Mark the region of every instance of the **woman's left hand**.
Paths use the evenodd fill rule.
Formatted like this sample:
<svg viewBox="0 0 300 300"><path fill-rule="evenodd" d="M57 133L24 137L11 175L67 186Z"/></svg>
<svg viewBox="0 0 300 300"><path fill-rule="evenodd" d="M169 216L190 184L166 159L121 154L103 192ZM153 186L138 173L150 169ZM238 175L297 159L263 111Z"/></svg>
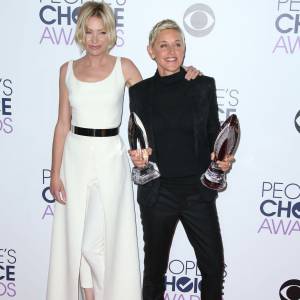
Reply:
<svg viewBox="0 0 300 300"><path fill-rule="evenodd" d="M196 78L198 76L199 76L203 75L201 71L192 66L188 66L188 67L183 66L183 67L186 71L185 79L188 80L192 80Z"/></svg>
<svg viewBox="0 0 300 300"><path fill-rule="evenodd" d="M227 155L224 160L220 161L219 160L217 161L216 162L218 166L223 172L227 172L231 169L232 165L232 164L235 160L234 156L232 155ZM212 152L211 155L211 159L214 160L215 156L214 152Z"/></svg>

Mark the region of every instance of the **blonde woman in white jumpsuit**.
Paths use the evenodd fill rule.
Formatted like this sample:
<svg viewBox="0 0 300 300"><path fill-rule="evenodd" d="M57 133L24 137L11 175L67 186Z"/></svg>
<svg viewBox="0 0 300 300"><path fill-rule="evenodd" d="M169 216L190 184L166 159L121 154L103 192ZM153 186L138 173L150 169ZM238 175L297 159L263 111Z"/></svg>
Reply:
<svg viewBox="0 0 300 300"><path fill-rule="evenodd" d="M130 60L109 55L109 50L115 45L116 37L113 13L109 6L102 3L88 2L82 6L78 19L75 39L86 52L85 56L76 61L66 62L60 69L60 97L58 121L55 130L53 145L51 191L57 201L54 216L47 295L47 300L78 300L81 296L80 288L84 289L85 300L141 300L140 279L134 207L129 165L125 147L118 133L122 113L123 97L125 85L129 86L141 80L141 74Z"/></svg>

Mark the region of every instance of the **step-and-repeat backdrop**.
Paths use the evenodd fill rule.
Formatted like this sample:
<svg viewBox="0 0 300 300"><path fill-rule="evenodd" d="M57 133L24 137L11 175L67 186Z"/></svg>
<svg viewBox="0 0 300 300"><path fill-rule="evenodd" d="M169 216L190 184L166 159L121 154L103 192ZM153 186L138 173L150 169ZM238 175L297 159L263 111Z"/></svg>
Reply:
<svg viewBox="0 0 300 300"><path fill-rule="evenodd" d="M235 1L189 0L181 1L163 0L108 0L116 15L118 39L113 54L132 58L145 78L155 73L155 65L148 56L146 50L148 34L154 23L165 18L171 18L177 21L184 30L187 46L185 65L194 65L204 73L216 78L220 120L233 113L239 115L242 135L234 166L228 177L228 189L220 194L217 201L224 243L226 262L224 300L300 300L300 266L299 262L300 244L300 175L299 170L300 136L300 86L299 82L300 54L300 2L295 0L247 1ZM58 100L58 79L59 67L66 61L77 58L81 55L74 41L74 30L77 16L82 0L32 0L28 1L2 0L0 6L0 186L0 299L33 300L45 299L51 225L53 216L54 202L49 190L52 135L57 116ZM165 300L200 300L201 274L197 268L193 251L180 224L172 248L166 281L167 289ZM122 134L127 143L128 97L125 93ZM138 207L136 207L141 261L143 260L142 237Z"/></svg>

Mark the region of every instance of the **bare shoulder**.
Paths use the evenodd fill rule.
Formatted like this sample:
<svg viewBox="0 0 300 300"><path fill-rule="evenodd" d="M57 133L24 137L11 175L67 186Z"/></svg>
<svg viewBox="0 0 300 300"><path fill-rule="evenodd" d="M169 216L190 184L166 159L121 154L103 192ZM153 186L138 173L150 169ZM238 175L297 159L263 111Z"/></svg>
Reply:
<svg viewBox="0 0 300 300"><path fill-rule="evenodd" d="M59 79L59 85L62 90L62 88L65 89L66 87L66 81L67 73L69 62L65 62L64 64L60 66Z"/></svg>
<svg viewBox="0 0 300 300"><path fill-rule="evenodd" d="M60 77L65 77L65 76L67 72L69 62L65 62L64 64L60 66Z"/></svg>
<svg viewBox="0 0 300 300"><path fill-rule="evenodd" d="M138 69L134 63L129 58L121 57L121 64L124 77L128 86L132 86L133 85L143 79Z"/></svg>
<svg viewBox="0 0 300 300"><path fill-rule="evenodd" d="M123 71L135 69L137 70L137 68L135 64L134 65L133 61L128 58L124 57L121 57L121 63Z"/></svg>

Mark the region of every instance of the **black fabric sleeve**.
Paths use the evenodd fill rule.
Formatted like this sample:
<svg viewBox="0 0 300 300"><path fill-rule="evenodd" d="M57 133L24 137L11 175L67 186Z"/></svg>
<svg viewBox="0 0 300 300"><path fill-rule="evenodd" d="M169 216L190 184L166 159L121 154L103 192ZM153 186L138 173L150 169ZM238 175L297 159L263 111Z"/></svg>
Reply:
<svg viewBox="0 0 300 300"><path fill-rule="evenodd" d="M208 140L209 142L210 152L212 152L215 141L220 129L220 126L218 114L218 109L216 91L215 80L212 78L210 86L209 97L209 112L207 126Z"/></svg>
<svg viewBox="0 0 300 300"><path fill-rule="evenodd" d="M134 112L141 118L142 118L143 112L143 94L141 88L136 86L133 86L129 88L129 104L130 112Z"/></svg>
<svg viewBox="0 0 300 300"><path fill-rule="evenodd" d="M130 112L135 112L136 100L134 89L135 88L130 87L129 90L129 104Z"/></svg>

